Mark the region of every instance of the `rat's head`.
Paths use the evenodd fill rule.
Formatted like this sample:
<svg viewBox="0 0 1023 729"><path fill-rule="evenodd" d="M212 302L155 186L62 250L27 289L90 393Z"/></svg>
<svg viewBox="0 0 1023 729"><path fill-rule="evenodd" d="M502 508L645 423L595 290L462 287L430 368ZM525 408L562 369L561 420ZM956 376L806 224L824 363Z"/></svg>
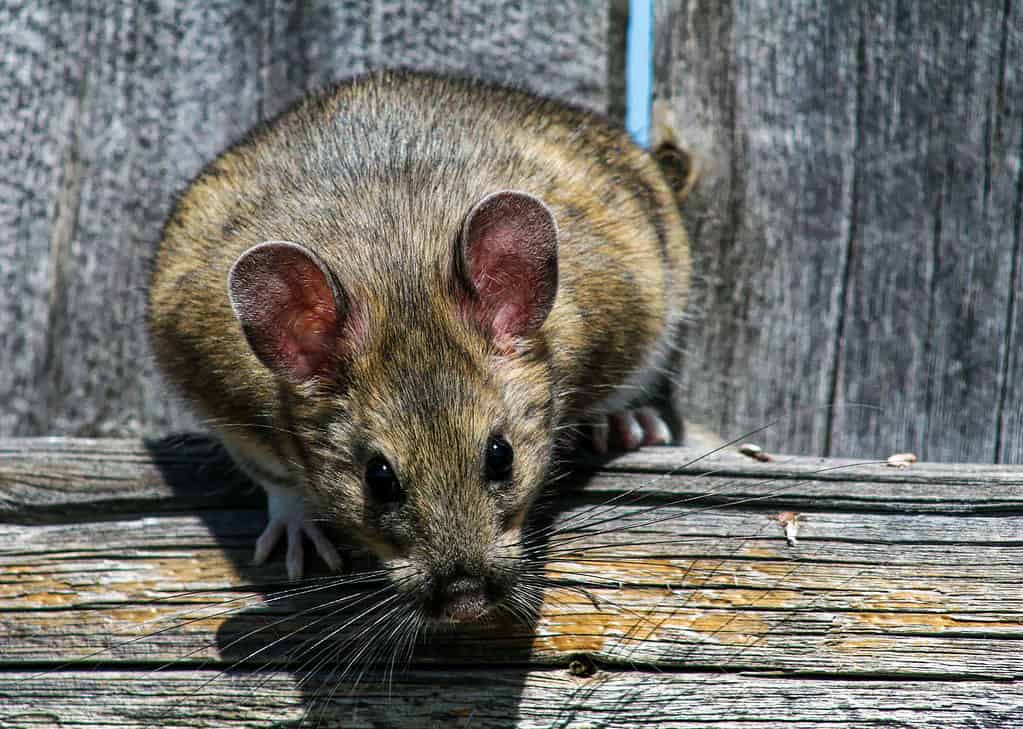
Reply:
<svg viewBox="0 0 1023 729"><path fill-rule="evenodd" d="M321 513L361 539L390 568L393 584L428 620L478 621L512 594L520 576L522 524L549 468L556 415L550 359L540 329L552 308L557 290L557 228L549 209L533 195L502 191L484 198L469 210L459 231L453 231L452 253L433 268L428 265L392 275L417 277L372 297L364 282L344 281L307 248L290 242L267 242L249 249L237 260L228 278L231 303L253 352L278 379L292 420L287 428L297 435L297 467Z"/></svg>

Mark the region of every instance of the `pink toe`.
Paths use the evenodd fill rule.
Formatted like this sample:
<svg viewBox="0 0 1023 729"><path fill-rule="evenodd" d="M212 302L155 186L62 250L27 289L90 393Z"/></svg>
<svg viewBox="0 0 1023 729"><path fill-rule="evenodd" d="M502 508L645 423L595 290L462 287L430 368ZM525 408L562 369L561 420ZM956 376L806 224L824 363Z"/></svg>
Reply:
<svg viewBox="0 0 1023 729"><path fill-rule="evenodd" d="M634 450L640 447L643 442L644 435L642 427L640 426L632 412L626 411L625 412L617 413L612 416L620 442L624 450Z"/></svg>

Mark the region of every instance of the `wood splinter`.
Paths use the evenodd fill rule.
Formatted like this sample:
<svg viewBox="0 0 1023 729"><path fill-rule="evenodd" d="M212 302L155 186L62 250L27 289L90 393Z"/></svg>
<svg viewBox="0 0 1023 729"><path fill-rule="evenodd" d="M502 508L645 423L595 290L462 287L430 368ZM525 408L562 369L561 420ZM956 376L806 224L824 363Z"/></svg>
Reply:
<svg viewBox="0 0 1023 729"><path fill-rule="evenodd" d="M745 443L738 448L739 452L744 455L760 462L770 462L774 459L759 446L751 443Z"/></svg>
<svg viewBox="0 0 1023 729"><path fill-rule="evenodd" d="M886 466L897 468L905 468L916 462L918 460L916 455L907 451L906 453L897 453L888 457L886 461Z"/></svg>
<svg viewBox="0 0 1023 729"><path fill-rule="evenodd" d="M773 516L772 519L782 525L789 546L796 546L798 542L797 538L799 530L799 524L805 520L804 515L789 511L785 511Z"/></svg>

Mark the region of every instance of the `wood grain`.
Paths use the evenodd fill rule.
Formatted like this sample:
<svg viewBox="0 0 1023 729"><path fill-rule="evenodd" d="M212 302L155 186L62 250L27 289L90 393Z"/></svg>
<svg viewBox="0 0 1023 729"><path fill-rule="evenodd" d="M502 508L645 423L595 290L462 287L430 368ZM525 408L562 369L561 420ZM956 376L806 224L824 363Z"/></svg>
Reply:
<svg viewBox="0 0 1023 729"><path fill-rule="evenodd" d="M991 156L985 158L989 177L1002 181L1016 174L1016 196L1014 202L1009 194L1001 192L996 203L987 203L987 215L1001 222L1012 237L1011 275L1008 296L1008 327L1003 350L1006 356L1006 370L1002 380L1001 398L998 409L998 459L1013 463L1023 462L1023 384L1023 353L1020 346L1021 326L1023 319L1023 299L1018 295L1023 289L1023 268L1020 264L1023 251L1023 121L1023 70L1020 63L1006 61L1001 68L992 105L1000 114L994 117L995 124L990 128L992 143ZM1023 7L1019 2L1006 6L1011 11L1003 20L1001 55L1006 59L1023 58Z"/></svg>
<svg viewBox="0 0 1023 729"><path fill-rule="evenodd" d="M702 166L700 183L686 210L694 228L694 285L691 321L684 338L683 400L691 418L731 438L783 416L790 417L759 436L767 447L791 452L822 453L826 442L827 411L800 411L830 401L850 212L851 154L854 144L855 28L844 20L845 6L830 4L826 13L808 3L723 3L698 1L656 3L656 95L673 109L682 139L690 138Z"/></svg>
<svg viewBox="0 0 1023 729"><path fill-rule="evenodd" d="M726 450L690 464L700 453L683 449L649 449L613 460L582 484L569 481L551 493L536 524L549 524L542 570L559 585L546 588L535 624L502 619L492 625L436 634L418 644L409 667L388 680L386 659L355 689L339 658L309 672L326 646L352 657L363 644L358 613L378 597L355 576L370 563L356 552L349 581L303 595L283 595L282 565L248 566L251 546L263 523L262 509L211 444L196 438L163 443L52 438L0 441L0 724L20 728L72 720L95 726L183 726L297 725L304 711L322 711L339 726L434 726L460 719L472 726L702 726L730 719L743 727L759 719L778 726L820 726L824 711L842 726L918 726L931 720L954 726L1011 726L1022 704L1016 686L1023 675L1023 598L1019 536L1023 531L1023 471L1017 467L920 464L898 469L879 464L777 455L765 464ZM796 544L787 543L777 515L795 511L801 518ZM589 679L568 672L575 659L598 669Z"/></svg>
<svg viewBox="0 0 1023 729"><path fill-rule="evenodd" d="M413 670L388 681L370 678L355 691L335 687L329 676L314 676L305 699L290 675L215 674L196 670L167 672L144 678L123 671L63 672L43 680L27 672L0 672L0 701L10 729L81 725L93 727L175 727L228 729L315 726L344 727L352 729L446 727L558 727L562 729L658 727L664 729L692 729L719 726L731 729L761 729L766 726L790 729L818 729L823 726L896 729L927 726L997 729L1023 723L1023 695L1018 685L980 682L908 681L897 684L882 680L849 681L707 673L601 672L583 679L561 670L492 669L483 676L469 670Z"/></svg>
<svg viewBox="0 0 1023 729"><path fill-rule="evenodd" d="M855 203L848 283L835 401L873 402L884 407L882 411L837 410L831 424L832 454L872 453L883 444L934 460L991 461L1021 447L1023 432L999 433L999 408L1018 409L1018 403L1002 402L1010 311L1011 274L1018 240L1015 218L1019 197L1023 116L1016 104L1023 90L1018 69L1022 60L1023 12L1019 4L971 3L908 4L882 1L862 10L859 19L863 42L858 55L859 77ZM1012 443L998 453L1000 434Z"/></svg>
<svg viewBox="0 0 1023 729"><path fill-rule="evenodd" d="M454 72L513 82L603 111L608 105L608 2L512 3L496 0L437 4L366 0L295 3L182 2L175 0L139 4L31 3L0 1L0 156L5 161L0 190L0 362L0 435L137 435L193 426L193 421L160 384L144 340L142 324L149 261L175 194L221 149L259 121L277 113L304 92L367 69L398 65Z"/></svg>
<svg viewBox="0 0 1023 729"><path fill-rule="evenodd" d="M767 447L793 452L870 457L908 449L930 461L1020 461L1017 329L1023 117L1019 112L1023 11L1018 3L772 3L694 2L657 2L657 94L675 110L682 132L705 157L703 186L688 207L696 232L696 284L682 385L692 417L731 437L780 417L783 421L760 436Z"/></svg>

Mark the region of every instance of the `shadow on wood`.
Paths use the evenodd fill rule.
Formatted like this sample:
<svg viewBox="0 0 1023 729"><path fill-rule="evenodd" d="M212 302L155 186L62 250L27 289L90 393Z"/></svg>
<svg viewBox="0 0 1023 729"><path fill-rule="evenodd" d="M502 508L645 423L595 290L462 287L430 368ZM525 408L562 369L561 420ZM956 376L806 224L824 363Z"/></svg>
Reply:
<svg viewBox="0 0 1023 729"><path fill-rule="evenodd" d="M500 670L499 691L488 691L488 708L500 716L513 716L528 672L531 640L540 606L536 600L531 614L513 617L503 615L484 625L422 631L407 620L387 577L379 575L380 564L363 551L349 548L345 575L328 575L318 559L314 575L299 581L268 582L268 571L283 573L283 557L279 548L267 567L254 567L238 547L238 536L231 522L211 518L206 524L211 535L232 558L232 565L243 588L253 592L238 600L201 608L222 621L215 635L217 672L206 684L241 677L260 688L283 681L301 692L302 717L275 726L319 725L323 721L340 720L352 701L366 707L364 693L421 697L413 716L432 715L436 720L462 718L458 706L471 706L479 697L480 683L434 686L433 692L423 692L430 684L420 675L407 673L409 666L453 664L489 653L507 667ZM254 506L251 491L262 501L262 490L246 480L216 444L204 438L184 434L145 442L152 460L180 503L210 506L210 497L226 506ZM536 509L527 529L543 536L557 512L555 501L543 509ZM199 705L206 701L202 684L179 698L183 703L194 697ZM169 668L190 662L188 653L179 656ZM385 714L369 722L385 721L391 703L384 700ZM542 551L542 539L532 545ZM180 621L197 619L186 615Z"/></svg>

